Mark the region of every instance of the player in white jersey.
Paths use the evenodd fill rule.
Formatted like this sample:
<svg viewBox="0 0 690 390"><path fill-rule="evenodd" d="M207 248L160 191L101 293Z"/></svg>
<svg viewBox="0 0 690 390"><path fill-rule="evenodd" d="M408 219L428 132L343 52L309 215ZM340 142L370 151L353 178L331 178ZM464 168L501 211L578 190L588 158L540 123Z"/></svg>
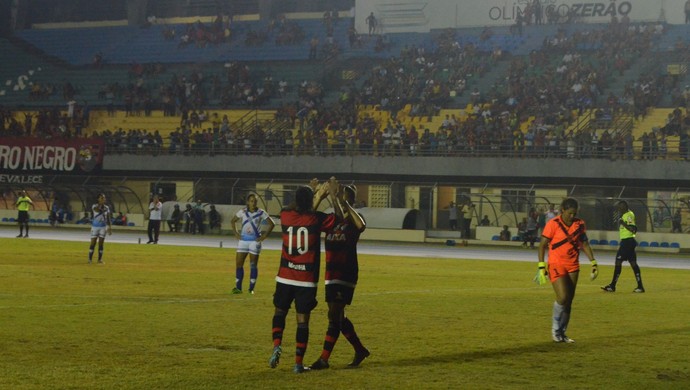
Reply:
<svg viewBox="0 0 690 390"><path fill-rule="evenodd" d="M105 204L106 200L106 196L102 193L98 195L98 203L92 205L92 216L91 239L88 258L88 263L91 263L96 243L98 240L98 263L103 264L102 258L103 252L104 242L106 234L111 235L111 219L112 215L109 207Z"/></svg>
<svg viewBox="0 0 690 390"><path fill-rule="evenodd" d="M236 284L232 291L233 294L241 294L244 275L244 263L248 253L250 258L250 277L249 292L253 294L258 274L258 261L261 250L261 243L271 232L275 226L274 222L267 212L257 207L257 198L255 194L250 194L247 198L247 207L237 212L230 222L233 232L239 239L236 255ZM264 221L267 225L267 229L262 232L260 227ZM236 223L241 220L241 231L237 230Z"/></svg>

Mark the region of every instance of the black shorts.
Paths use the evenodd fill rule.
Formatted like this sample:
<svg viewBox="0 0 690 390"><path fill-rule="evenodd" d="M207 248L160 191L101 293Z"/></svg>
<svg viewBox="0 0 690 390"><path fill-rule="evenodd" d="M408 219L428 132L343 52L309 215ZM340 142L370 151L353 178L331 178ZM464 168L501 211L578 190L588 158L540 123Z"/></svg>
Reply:
<svg viewBox="0 0 690 390"><path fill-rule="evenodd" d="M636 254L635 249L637 245L635 238L629 238L621 240L620 245L618 251L616 255L616 259L619 259L625 261L631 260L636 260Z"/></svg>
<svg viewBox="0 0 690 390"><path fill-rule="evenodd" d="M325 298L326 302L331 303L343 303L347 305L351 305L353 298L355 288L347 286L340 284L328 284L325 288Z"/></svg>
<svg viewBox="0 0 690 390"><path fill-rule="evenodd" d="M29 215L28 211L18 211L18 216L17 221L20 223L24 223L29 222Z"/></svg>
<svg viewBox="0 0 690 390"><path fill-rule="evenodd" d="M317 298L316 300L317 291L317 287L305 287L295 286L277 282L273 300L274 306L285 311L289 310L294 299L296 312L298 313L309 314L317 305Z"/></svg>

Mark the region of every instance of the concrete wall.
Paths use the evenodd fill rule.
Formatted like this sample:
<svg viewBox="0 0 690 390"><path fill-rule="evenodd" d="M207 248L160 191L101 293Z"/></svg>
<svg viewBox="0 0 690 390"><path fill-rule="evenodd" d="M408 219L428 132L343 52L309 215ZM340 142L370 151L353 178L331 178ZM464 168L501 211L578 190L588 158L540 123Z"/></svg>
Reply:
<svg viewBox="0 0 690 390"><path fill-rule="evenodd" d="M687 185L690 175L690 163L676 160L630 161L613 161L605 159L587 159L583 160L549 159L493 158L483 157L468 158L458 157L413 157L333 156L329 157L301 156L270 157L262 156L187 156L167 155L155 156L105 155L104 169L108 171L133 172L154 172L159 176L167 174L189 174L200 173L192 167L203 167L203 174L221 174L226 177L263 177L268 178L301 176L306 177L333 175L337 177L365 177L370 180L383 179L411 179L428 181L445 178L455 181L463 178L480 180L484 182L495 180L508 180L525 183L542 183L587 182L594 184L593 180L612 185L641 185L645 180L666 183L671 187ZM251 167L251 172L246 171L246 167Z"/></svg>
<svg viewBox="0 0 690 390"><path fill-rule="evenodd" d="M145 226L145 218L143 214L131 213L133 214L127 214L128 222L134 223L134 226L142 227ZM50 212L48 211L39 211L29 210L30 219L44 220L49 218ZM0 209L0 219L5 218L17 218L17 210L12 210ZM74 212L74 220L70 223L74 224L73 223L81 219L86 213L82 211Z"/></svg>

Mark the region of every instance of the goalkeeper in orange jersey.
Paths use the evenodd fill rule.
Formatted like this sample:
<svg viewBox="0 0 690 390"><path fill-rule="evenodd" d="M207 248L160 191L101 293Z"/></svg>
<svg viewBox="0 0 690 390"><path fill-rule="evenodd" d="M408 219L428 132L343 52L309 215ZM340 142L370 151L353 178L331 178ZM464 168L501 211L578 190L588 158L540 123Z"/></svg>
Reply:
<svg viewBox="0 0 690 390"><path fill-rule="evenodd" d="M556 300L553 305L552 328L552 337L554 342L571 343L575 341L566 336L566 332L570 317L572 302L575 294L579 273L579 257L581 249L591 261L592 267L590 279L594 280L598 274L597 263L587 237L585 223L582 219L576 217L579 206L577 200L573 198L566 198L561 205L561 214L547 222L543 230L538 252L539 269L535 280L540 284L545 284L548 276L556 294ZM548 267L545 261L545 255L548 248Z"/></svg>

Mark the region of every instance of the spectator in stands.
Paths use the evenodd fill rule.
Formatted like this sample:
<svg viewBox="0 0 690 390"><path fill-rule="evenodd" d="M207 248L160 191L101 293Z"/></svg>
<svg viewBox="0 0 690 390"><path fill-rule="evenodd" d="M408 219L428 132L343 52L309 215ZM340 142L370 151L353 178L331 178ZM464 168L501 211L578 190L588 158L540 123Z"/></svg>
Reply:
<svg viewBox="0 0 690 390"><path fill-rule="evenodd" d="M376 39L376 40L374 48L375 52L381 52L387 50L390 45L390 40L387 34L380 34Z"/></svg>
<svg viewBox="0 0 690 390"><path fill-rule="evenodd" d="M681 224L682 220L681 212L680 208L677 208L672 218L672 233L682 233L682 228Z"/></svg>
<svg viewBox="0 0 690 390"><path fill-rule="evenodd" d="M56 226L65 222L65 215L66 213L64 209L57 198L55 198L52 205L49 216L49 219L51 226Z"/></svg>
<svg viewBox="0 0 690 390"><path fill-rule="evenodd" d="M462 238L469 238L471 235L471 227L472 215L475 209L475 205L471 201L467 200L460 206L460 209L458 215L460 225L459 227L462 233Z"/></svg>
<svg viewBox="0 0 690 390"><path fill-rule="evenodd" d="M458 226L458 219L459 207L452 201L451 201L448 207L449 214L448 215L449 226L450 230L457 230Z"/></svg>
<svg viewBox="0 0 690 390"><path fill-rule="evenodd" d="M194 225L193 210L191 204L187 203L185 207L185 209L183 213L184 225L184 232L187 233L192 233L195 229Z"/></svg>
<svg viewBox="0 0 690 390"><path fill-rule="evenodd" d="M103 56L101 52L97 52L94 56L92 62L93 67L99 69L102 67L103 61Z"/></svg>
<svg viewBox="0 0 690 390"><path fill-rule="evenodd" d="M532 12L534 15L535 21L535 25L539 25L543 24L543 9L542 5L539 0L534 0L532 4Z"/></svg>
<svg viewBox="0 0 690 390"><path fill-rule="evenodd" d="M208 217L209 221L209 229L212 230L218 229L219 233L221 229L221 215L216 209L215 205L210 205L210 209Z"/></svg>
<svg viewBox="0 0 690 390"><path fill-rule="evenodd" d="M196 234L197 230L201 235L205 234L204 220L206 216L203 207L201 200L199 199L196 203L192 209L192 215L193 223L192 234Z"/></svg>
<svg viewBox="0 0 690 390"><path fill-rule="evenodd" d="M175 204L174 207L173 211L171 212L170 216L167 221L168 226L169 228L169 232L179 232L180 224L182 217L182 212L181 212L179 204Z"/></svg>
<svg viewBox="0 0 690 390"><path fill-rule="evenodd" d="M348 32L348 41L351 49L359 47L361 44L360 38L354 26L354 24L353 24L349 27Z"/></svg>
<svg viewBox="0 0 690 390"><path fill-rule="evenodd" d="M319 44L319 39L315 36L314 35L310 41L309 57L307 57L311 60L315 60L317 57L317 52Z"/></svg>
<svg viewBox="0 0 690 390"><path fill-rule="evenodd" d="M504 225L503 228L504 229L500 231L499 236L499 240L502 241L511 241L512 236L510 231L508 225Z"/></svg>
<svg viewBox="0 0 690 390"><path fill-rule="evenodd" d="M115 225L122 226L126 226L127 224L127 217L121 212L119 212L118 215L113 218L112 224Z"/></svg>
<svg viewBox="0 0 690 390"><path fill-rule="evenodd" d="M531 208L528 214L527 218L524 219L525 224L524 229L523 242L522 246L527 249L527 243L530 242L530 248L534 249L534 243L537 239L537 224L538 216L535 208Z"/></svg>
<svg viewBox="0 0 690 390"><path fill-rule="evenodd" d="M371 37L371 35L376 33L377 29L377 24L378 22L372 11L369 16L365 19L365 21L368 26L368 33Z"/></svg>
<svg viewBox="0 0 690 390"><path fill-rule="evenodd" d="M490 219L489 221L488 215L484 215L484 216L480 222L480 226L491 226Z"/></svg>

